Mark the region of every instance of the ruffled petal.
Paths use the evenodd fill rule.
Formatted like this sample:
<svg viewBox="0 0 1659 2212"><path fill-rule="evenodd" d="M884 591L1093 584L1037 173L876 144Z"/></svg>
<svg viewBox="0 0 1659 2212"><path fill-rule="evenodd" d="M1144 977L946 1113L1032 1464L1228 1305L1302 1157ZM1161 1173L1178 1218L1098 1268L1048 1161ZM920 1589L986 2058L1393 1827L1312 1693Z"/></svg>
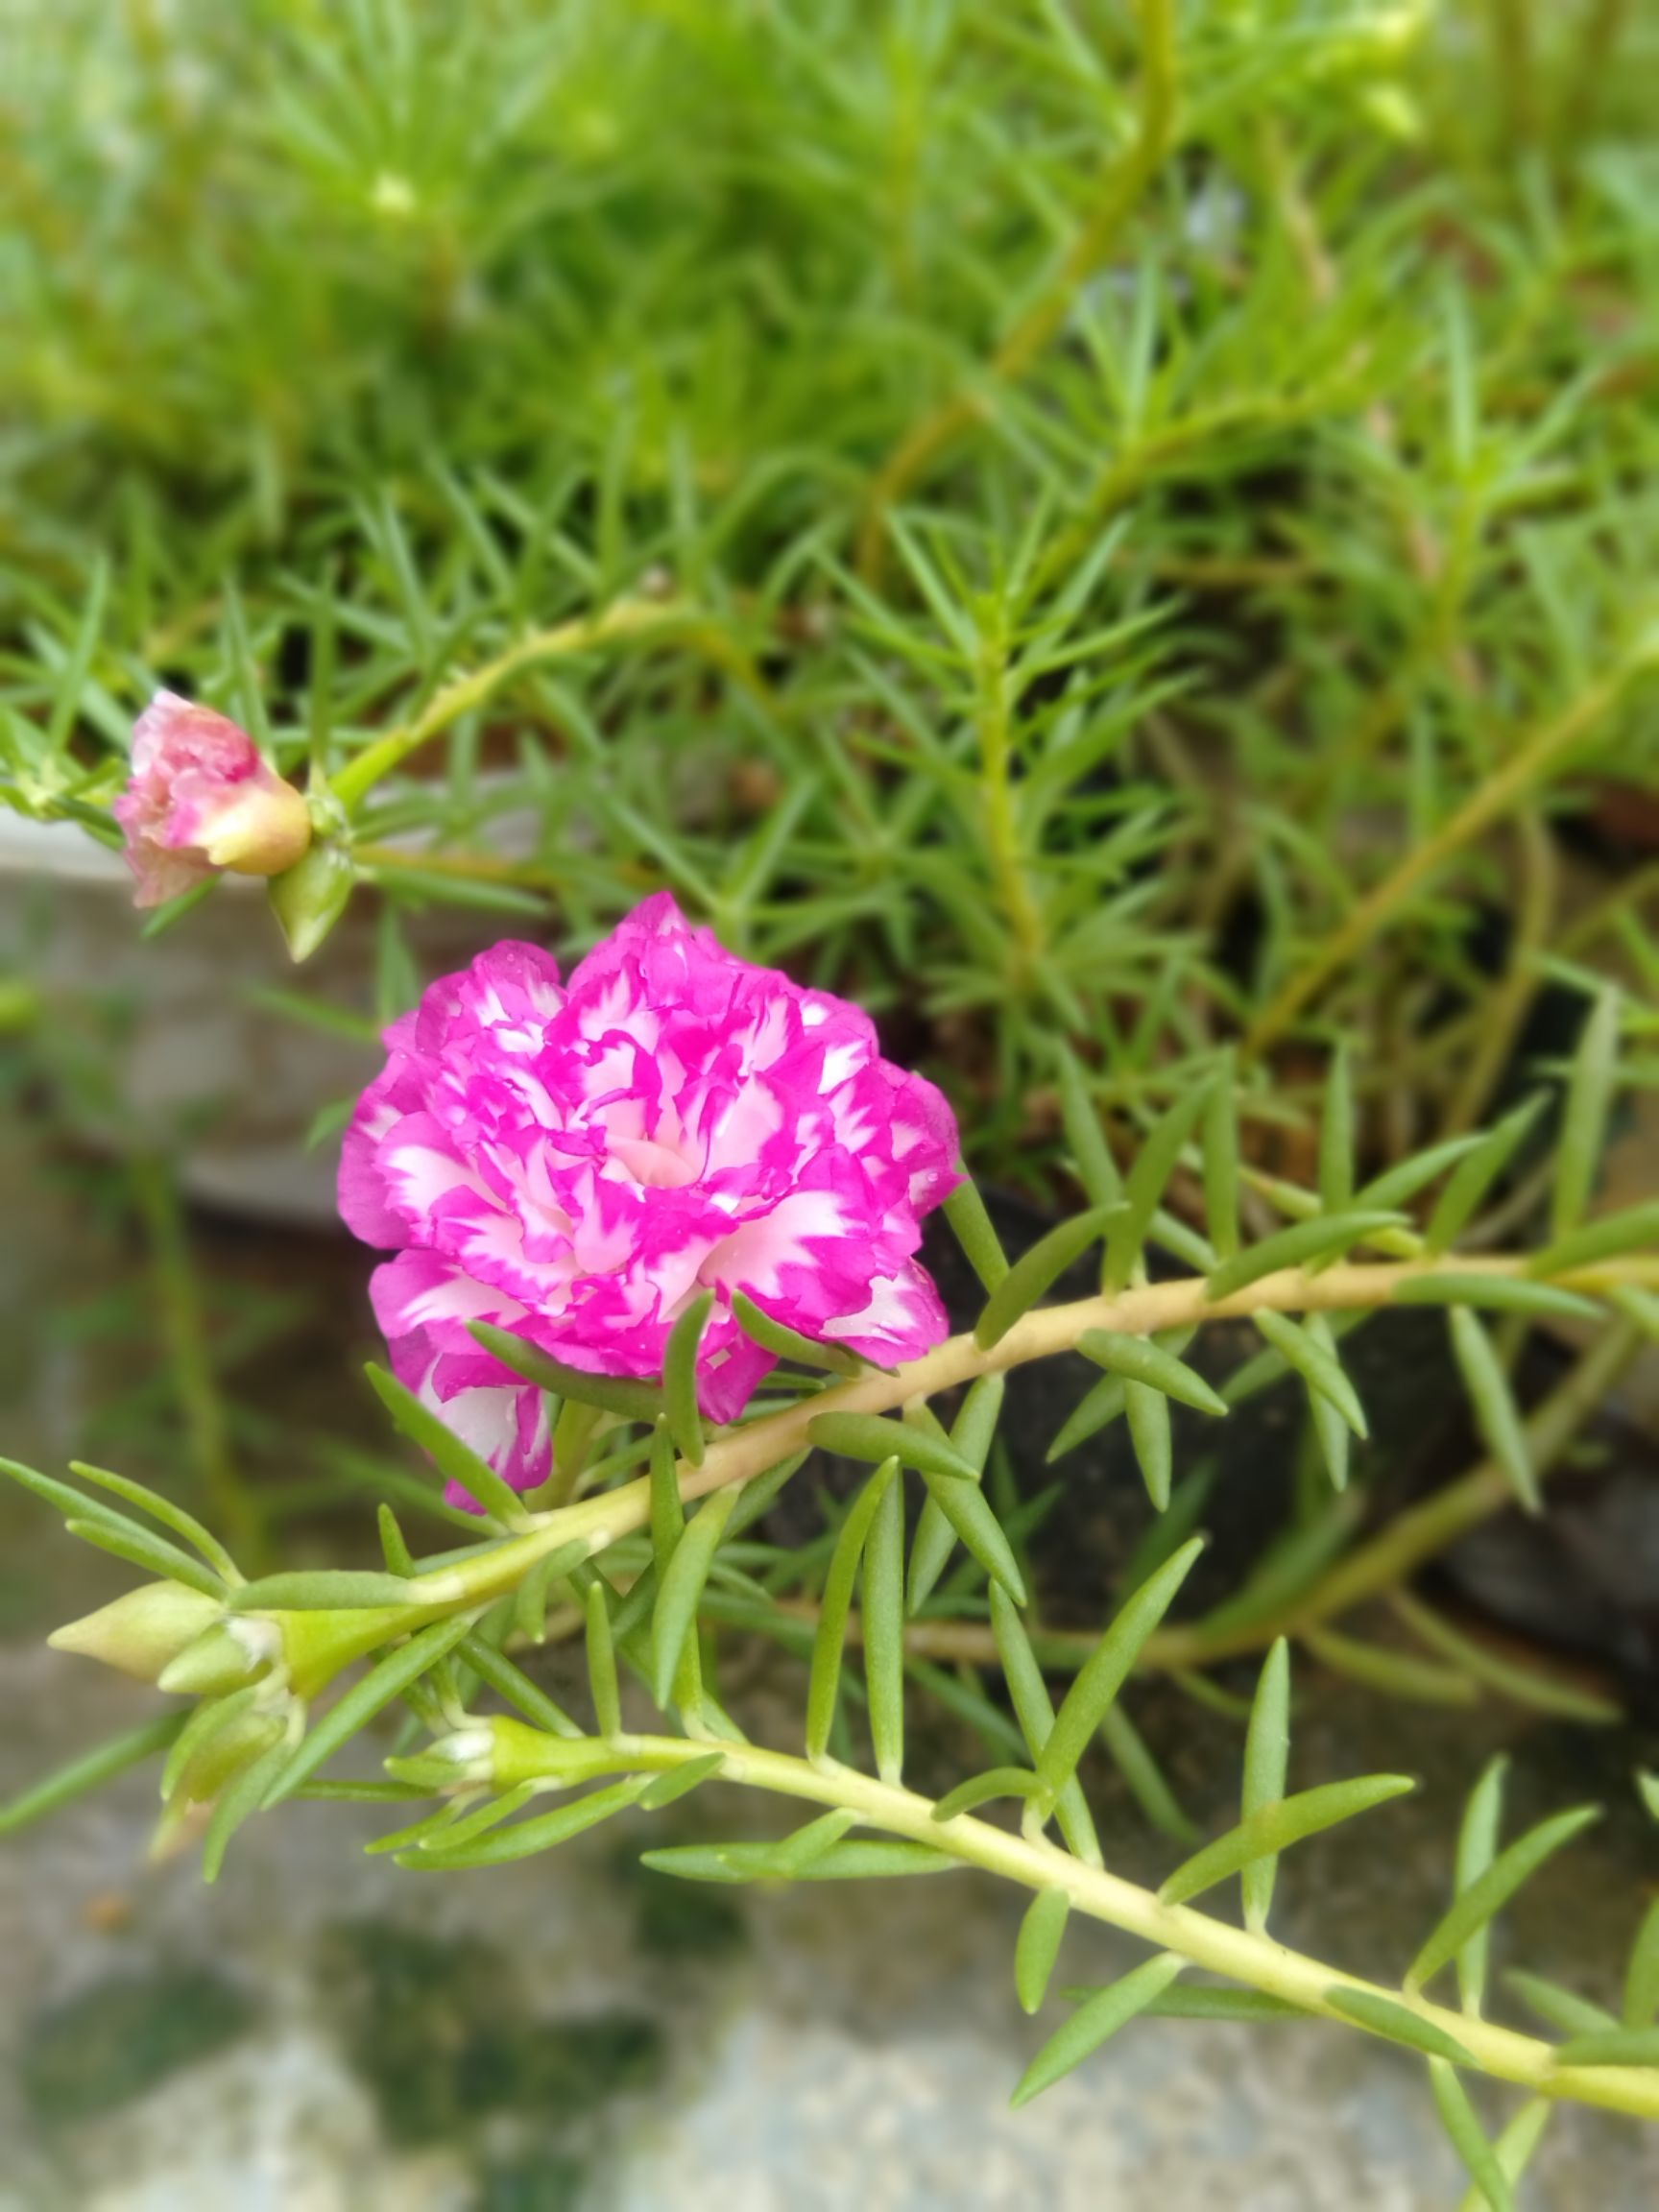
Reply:
<svg viewBox="0 0 1659 2212"><path fill-rule="evenodd" d="M486 1317L589 1373L657 1378L676 1315L701 1287L715 1292L700 1356L699 1395L710 1420L733 1420L774 1362L736 1327L730 1300L740 1289L793 1330L890 1362L918 1356L947 1333L942 1305L916 1259L922 1217L954 1187L957 1140L950 1109L933 1085L884 1061L870 1019L854 1006L733 957L661 893L635 911L561 983L553 961L531 946L506 943L428 988L418 1010L387 1033L388 1066L362 1097L342 1148L341 1212L358 1236L400 1254L375 1276L375 1310L389 1337L418 1343L436 1404L506 1387L467 1334L468 1321ZM496 1409L499 1439L524 1423Z"/></svg>

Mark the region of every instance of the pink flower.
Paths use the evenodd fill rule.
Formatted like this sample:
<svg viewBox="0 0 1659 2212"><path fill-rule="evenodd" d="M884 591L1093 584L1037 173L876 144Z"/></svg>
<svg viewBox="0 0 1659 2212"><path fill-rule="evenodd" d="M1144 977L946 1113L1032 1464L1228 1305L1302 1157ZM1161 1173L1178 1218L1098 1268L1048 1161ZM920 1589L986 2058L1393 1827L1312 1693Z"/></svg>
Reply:
<svg viewBox="0 0 1659 2212"><path fill-rule="evenodd" d="M224 869L260 877L280 874L301 858L311 841L311 822L304 798L268 766L249 733L223 715L161 689L134 724L132 779L112 809L126 838L126 857L136 880L135 905L158 905Z"/></svg>
<svg viewBox="0 0 1659 2212"><path fill-rule="evenodd" d="M891 1364L926 1351L948 1332L937 1291L915 1259L922 1216L953 1188L956 1131L949 1106L933 1085L882 1060L872 1022L856 1007L730 955L661 894L646 901L561 984L555 961L528 944L503 943L428 989L419 1008L388 1028L389 1064L361 1098L344 1142L339 1199L347 1224L367 1242L398 1250L373 1276L371 1294L398 1376L517 1488L542 1480L550 1463L542 1398L480 1350L466 1324L486 1318L571 1365L610 1376L658 1378L674 1319L704 1287L715 1292L699 1357L699 1400L715 1422L734 1419L774 1361L738 1328L729 1302L735 1289L799 1333Z"/></svg>

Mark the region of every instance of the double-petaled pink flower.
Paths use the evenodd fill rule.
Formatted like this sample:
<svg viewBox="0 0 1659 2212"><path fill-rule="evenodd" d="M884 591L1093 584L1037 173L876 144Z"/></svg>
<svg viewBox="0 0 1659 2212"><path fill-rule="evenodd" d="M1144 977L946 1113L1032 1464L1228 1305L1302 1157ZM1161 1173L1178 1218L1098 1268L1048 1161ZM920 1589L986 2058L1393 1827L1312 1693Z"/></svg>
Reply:
<svg viewBox="0 0 1659 2212"><path fill-rule="evenodd" d="M361 1098L345 1141L339 1194L346 1222L369 1243L398 1250L373 1277L373 1302L398 1377L516 1487L533 1487L550 1468L543 1400L476 1345L467 1324L487 1319L577 1368L611 1376L659 1377L674 1320L704 1288L715 1294L698 1357L699 1400L711 1420L733 1419L774 1360L733 1319L734 1290L796 1332L888 1364L924 1353L947 1333L934 1285L916 1262L921 1217L955 1184L956 1129L949 1106L932 1084L883 1060L872 1023L856 1007L733 957L661 894L646 901L561 984L555 961L528 944L503 943L428 989L419 1008L388 1028L389 1064Z"/></svg>
<svg viewBox="0 0 1659 2212"><path fill-rule="evenodd" d="M227 717L161 689L134 724L132 779L112 808L126 840L125 855L136 880L135 903L142 908L162 903L224 870L268 878L283 872L303 856L312 837L306 800L269 766L250 735Z"/></svg>

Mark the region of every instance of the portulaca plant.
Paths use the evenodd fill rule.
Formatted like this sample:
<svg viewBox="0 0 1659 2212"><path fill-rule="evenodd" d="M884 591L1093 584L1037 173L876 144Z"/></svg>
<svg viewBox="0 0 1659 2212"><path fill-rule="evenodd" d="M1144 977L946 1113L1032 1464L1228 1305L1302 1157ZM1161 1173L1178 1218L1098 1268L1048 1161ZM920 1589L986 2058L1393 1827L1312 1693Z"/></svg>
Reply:
<svg viewBox="0 0 1659 2212"><path fill-rule="evenodd" d="M1122 1157L1109 1144L1082 1061L1062 1050L1054 1080L1081 1208L1010 1262L963 1164L953 1113L933 1084L890 1063L858 1007L735 956L657 893L570 970L533 943L504 942L433 985L385 1031L386 1061L344 1130L340 1211L381 1261L370 1286L389 1361L370 1374L395 1424L431 1458L458 1542L418 1557L390 1502L379 1508L384 1567L247 1575L213 1533L173 1502L108 1471L79 1464L80 1487L10 1462L8 1471L147 1579L52 1641L156 1683L163 1717L44 1784L6 1817L16 1826L140 1757L161 1755L162 1841L198 1840L211 1881L241 1823L299 1793L385 1800L397 1864L420 1873L489 1868L706 1788L789 1799L809 1815L783 1841L647 1847L648 1863L696 1882L872 1879L977 1867L1029 1893L1013 1969L1020 2003L1064 2015L1014 2093L1031 2099L1139 2014L1320 2019L1417 2052L1478 2193L1499 2212L1559 2100L1659 2118L1659 1907L1636 1918L1623 2018L1533 1975L1517 1978L1554 2041L1487 2017L1489 1924L1526 1880L1595 1815L1574 1807L1506 1838L1499 1765L1476 1785L1449 1876L1449 1905L1394 1987L1284 1947L1269 1925L1283 1854L1411 1788L1397 1774L1343 1775L1289 1791L1290 1649L1508 1501L1535 1511L1552 1461L1653 1319L1655 1208L1586 1216L1619 1053L1617 995L1593 1009L1570 1077L1544 1245L1499 1249L1481 1217L1536 1117L1531 1105L1357 1184L1345 1061L1329 1070L1317 1189L1271 1186L1279 1226L1245 1235L1235 1064L1187 1087ZM1297 1379L1335 1494L1367 1417L1341 1356L1345 1334L1382 1307L1442 1307L1491 1460L1415 1517L1342 1555L1295 1541L1206 1624L1168 1621L1202 1546L1203 1481L1173 1466L1171 1406L1218 1418L1277 1377ZM1058 1461L1125 1420L1157 1518L1091 1638L1056 1644L1033 1614L1023 1512L986 1482L1008 1371L1071 1352L1099 1371L1049 1445ZM1178 1861L1155 1892L1108 1870L1084 1779L1096 1742L1137 1773L1154 1814L1161 1786L1118 1702L1137 1669L1255 1651L1262 1657L1245 1739L1237 1825ZM142 721L124 823L142 902L233 859L211 825L217 805L236 820L240 865L305 867L291 791L221 719L164 699ZM942 1623L967 1634L1002 1687L969 1703L990 1760L937 1795L906 1782L907 1708L938 1684L922 1655ZM755 1743L720 1692L716 1632L769 1637L808 1659L795 1740ZM763 1582L751 1574L772 1502L816 1452L863 1469L828 1538ZM1589 1342L1568 1382L1523 1420L1483 1313L1576 1322ZM1054 1995L1071 1916L1101 1920L1145 1942L1147 1958L1109 1987ZM984 1291L975 1326L955 1337L919 1254L924 1215L942 1206ZM1372 1648L1375 1671L1481 1670L1482 1655L1425 1610L1420 1657ZM1208 1322L1248 1321L1262 1349L1216 1386L1186 1356ZM575 1636L586 1647L587 1700L567 1710L537 1676L538 1650ZM1495 2144L1463 2086L1474 2072L1527 2092ZM1098 1290L1054 1305L1050 1286L1094 1252ZM389 1756L371 1732L394 1709L404 1717ZM1177 1177L1203 1194L1197 1222L1175 1202Z"/></svg>
<svg viewBox="0 0 1659 2212"><path fill-rule="evenodd" d="M1592 1414L1659 1328L1659 1205L1620 1203L1606 1167L1615 1122L1654 1071L1655 565L1650 30L1622 5L1272 5L566 8L494 6L213 11L99 11L96 100L76 9L35 10L9 114L18 282L8 287L0 805L124 848L152 930L182 926L225 873L259 877L296 961L372 902L384 1071L325 1123L387 1348L370 1379L411 1451L339 1565L285 1572L119 1471L9 1471L137 1580L53 1641L156 1685L156 1717L0 1810L3 1832L146 1760L159 1769L160 1849L197 1849L211 1881L243 1824L301 1795L380 1806L383 1849L412 1874L487 1873L613 1820L659 1867L705 1883L995 1877L1024 1898L1013 1993L1052 2031L1015 2095L1029 2100L1142 2013L1319 2024L1413 2053L1480 2202L1503 2212L1561 2103L1659 2118L1659 1905L1632 1896L1622 1984L1593 1990L1506 1964L1494 1924L1595 1814L1566 1803L1519 1827L1489 1767L1446 1849L1446 1910L1386 1984L1280 1942L1275 1913L1311 1839L1399 1796L1407 1777L1291 1769L1295 1683L1319 1668L1368 1695L1494 1701L1572 1723L1620 1717L1578 1677L1454 1620L1419 1577L1469 1530L1546 1505ZM1369 1416L1352 1348L1379 1314L1435 1310L1479 1440L1478 1463L1397 1512L1358 1456ZM1146 1489L1137 1539L1086 1585L1087 1627L1045 1615L1037 1496L1011 1474L1005 1381L1036 1365L1074 1397L1035 1441L1063 1486L1123 1435ZM1187 1442L1273 1388L1300 1413L1293 1508L1219 1597L1197 1582L1213 1472ZM1196 1835L1133 1717L1146 1676L1239 1720L1237 1819ZM423 992L405 920L443 902L513 938ZM1099 1784L1115 1767L1167 1850L1156 1889L1114 1871ZM1145 1956L1109 1988L1075 1987L1067 1936L1079 1917L1135 1937ZM1028 1248L1004 1251L969 1165L1059 1216ZM954 1334L919 1254L930 1214L976 1286ZM1580 902L1561 827L1575 817L1620 853ZM361 1033L354 1008L293 993L266 1010ZM732 1662L761 1650L776 1693L756 1715ZM691 1790L709 1844L653 1823ZM1541 1329L1558 1335L1548 1391L1522 1359Z"/></svg>

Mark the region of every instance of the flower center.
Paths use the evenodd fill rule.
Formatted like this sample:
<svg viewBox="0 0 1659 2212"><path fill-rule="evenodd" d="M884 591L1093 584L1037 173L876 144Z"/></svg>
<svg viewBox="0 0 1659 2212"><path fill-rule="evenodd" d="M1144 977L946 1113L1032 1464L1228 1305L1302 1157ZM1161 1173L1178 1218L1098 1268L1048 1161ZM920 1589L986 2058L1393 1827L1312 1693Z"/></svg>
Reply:
<svg viewBox="0 0 1659 2212"><path fill-rule="evenodd" d="M611 1157L620 1162L640 1186L652 1188L678 1188L693 1182L701 1170L679 1146L660 1139L612 1137L609 1147Z"/></svg>

